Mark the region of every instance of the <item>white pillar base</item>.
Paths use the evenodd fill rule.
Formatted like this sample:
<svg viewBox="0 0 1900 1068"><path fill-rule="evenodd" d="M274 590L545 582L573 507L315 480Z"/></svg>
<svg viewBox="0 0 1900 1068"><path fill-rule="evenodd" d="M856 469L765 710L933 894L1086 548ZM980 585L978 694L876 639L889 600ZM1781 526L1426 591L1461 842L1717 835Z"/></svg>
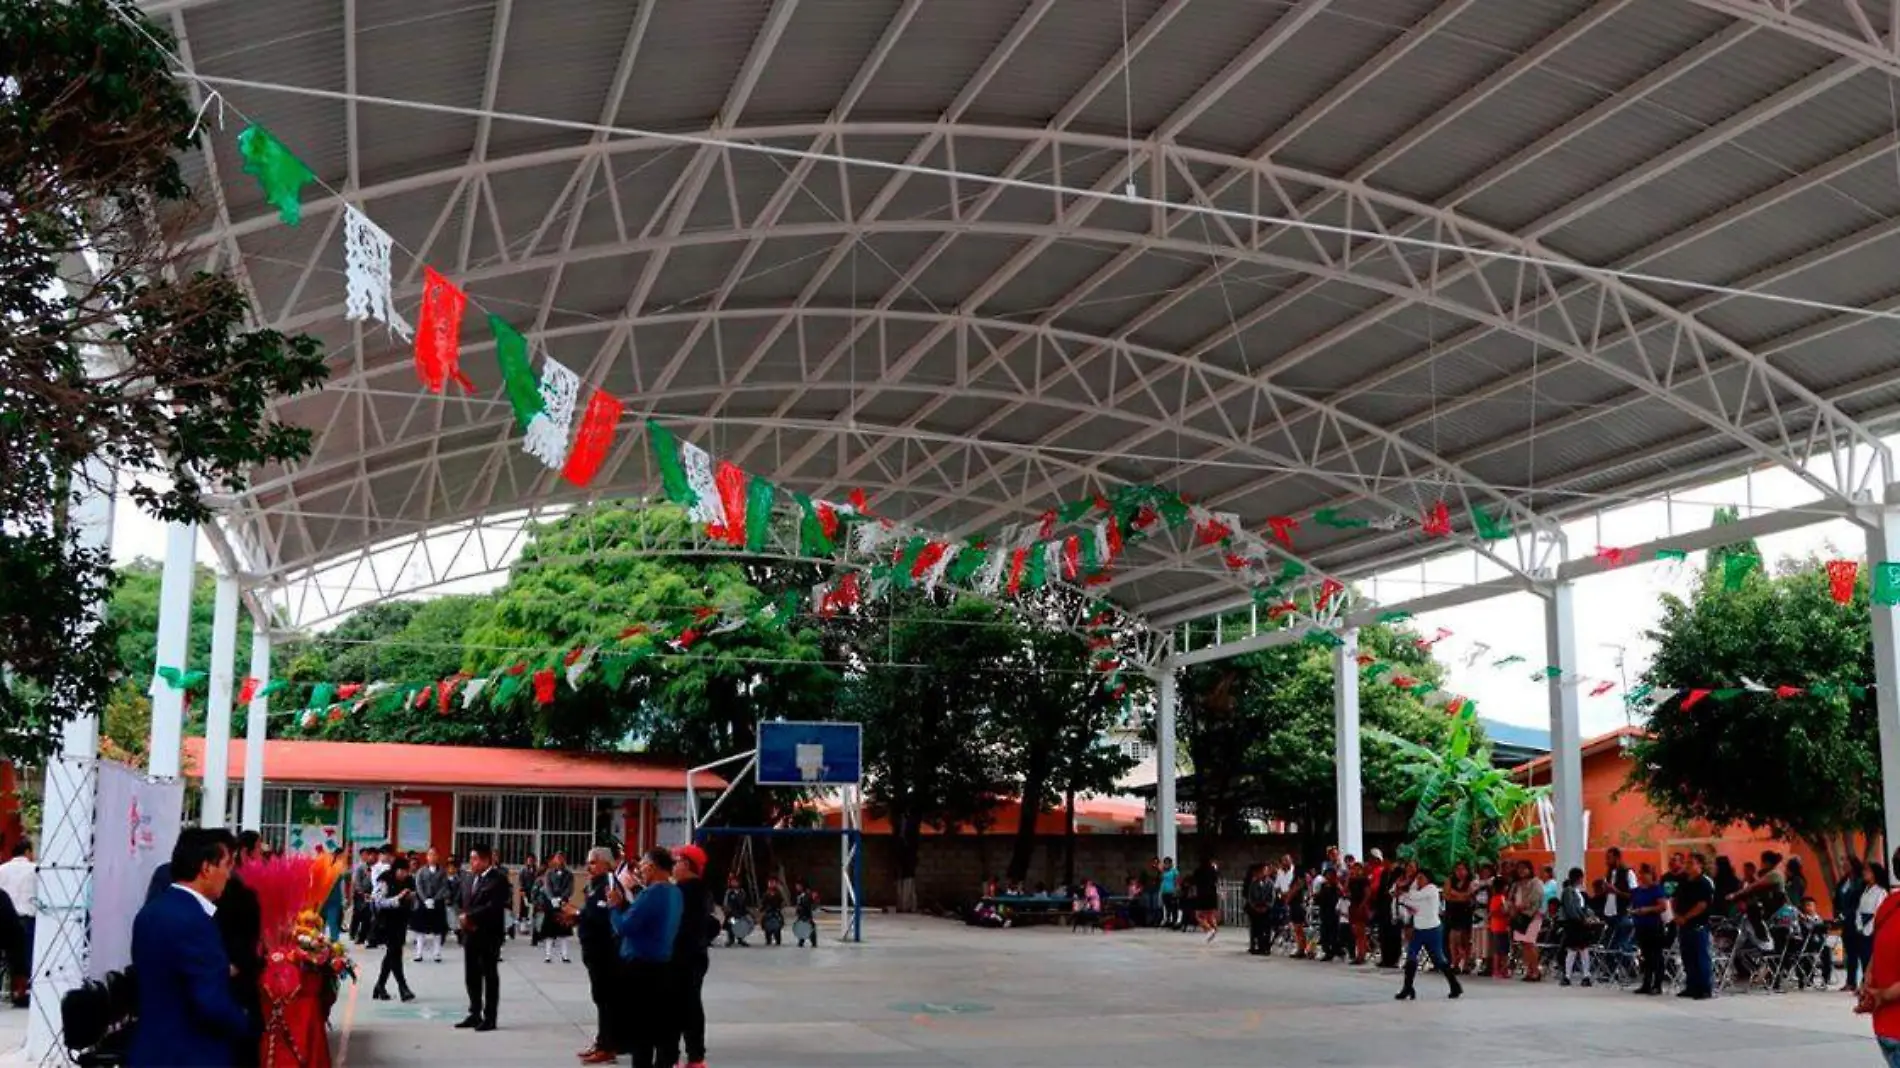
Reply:
<svg viewBox="0 0 1900 1068"><path fill-rule="evenodd" d="M1357 657L1358 630L1354 629L1343 633L1344 644L1334 649L1336 818L1337 844L1342 854L1364 859L1362 774L1360 727L1359 680Z"/></svg>

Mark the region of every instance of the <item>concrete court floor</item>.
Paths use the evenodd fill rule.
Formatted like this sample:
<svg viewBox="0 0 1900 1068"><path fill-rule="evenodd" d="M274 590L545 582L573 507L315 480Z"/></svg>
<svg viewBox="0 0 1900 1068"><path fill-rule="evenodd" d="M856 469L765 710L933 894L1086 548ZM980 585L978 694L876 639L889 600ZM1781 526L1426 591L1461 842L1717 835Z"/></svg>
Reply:
<svg viewBox="0 0 1900 1068"><path fill-rule="evenodd" d="M1692 1066L1810 1068L1880 1064L1865 1018L1854 1017L1845 993L1726 996L1704 1004L1595 990L1473 981L1464 1000L1446 1002L1442 982L1425 976L1417 1003L1395 1003L1393 973L1244 955L1244 938L1229 930L1211 947L1195 936L1150 931L1072 935L1060 929L981 930L923 917L866 916L866 944L715 950L707 986L710 1062L716 1068L961 1068L965 1066L1364 1066L1368 1068ZM459 956L451 946L443 964L408 964L420 1000L411 1004L371 1001L368 981L337 1008L339 1068L562 1066L591 1038L592 1009L581 964L543 964L540 952L518 939L503 953L501 1030L481 1036L451 1028L464 1009ZM27 1014L0 1008L0 1050L18 1047ZM381 956L361 960L369 980Z"/></svg>

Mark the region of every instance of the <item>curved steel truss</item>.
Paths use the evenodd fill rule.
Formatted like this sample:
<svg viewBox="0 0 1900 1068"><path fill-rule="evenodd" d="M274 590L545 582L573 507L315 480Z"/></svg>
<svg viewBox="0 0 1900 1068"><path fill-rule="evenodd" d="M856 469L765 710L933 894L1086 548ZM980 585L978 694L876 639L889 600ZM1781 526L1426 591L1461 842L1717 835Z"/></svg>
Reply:
<svg viewBox="0 0 1900 1068"><path fill-rule="evenodd" d="M1435 499L1508 518L1520 536L1487 544L1461 515L1455 539L1506 579L1528 586L1552 575L1557 523L1603 493L1653 492L1706 473L1779 463L1834 501L1864 500L1893 476L1875 424L1891 406L1858 320L1810 308L1741 312L1731 290L1790 292L1818 302L1882 305L1834 282L1898 227L1814 224L1829 237L1730 269L1717 250L1894 150L1890 134L1850 143L1744 190L1661 210L1722 152L1848 91L1894 44L1871 4L1845 0L1846 24L1789 2L1560 3L1501 60L1441 87L1411 78L1433 106L1376 137L1355 96L1405 83L1406 66L1473 34L1495 0L1406 1L1381 9L1404 23L1244 141L1210 132L1266 80L1298 99L1296 49L1346 47L1344 2L1305 0L1252 17L1231 48L1204 48L1206 69L1130 137L1103 132L1099 109L1150 49L1160 56L1189 29L1218 33L1240 13L1187 0L1137 4L1132 35L1117 51L1058 76L1065 56L1028 57L1071 0L977 0L950 13L896 0L819 118L769 118L762 88L785 63L809 4L776 0L718 75L720 107L697 123L641 107L635 85L674 12L647 2L632 9L588 120L499 96L516 23L507 3L495 9L479 99L421 105L389 70L366 92L347 0L340 81L291 87L265 81L272 67L228 56L194 66L251 113L304 115L314 137L334 110L347 134L334 194L308 200L302 234L290 234L240 186L216 182L219 222L197 239L209 262L237 265L272 325L319 332L334 344L340 373L322 398L285 407L319 432L316 455L295 469L262 472L230 517L259 580L277 583L339 556L494 512L574 499L520 456L506 410L488 396L442 399L415 390L406 351L341 328L331 263L339 203L358 203L411 251L398 302L414 301L425 258L591 381L631 399L630 422L594 491L605 498L650 490L631 416L655 414L707 435L718 453L800 490L877 490L893 514L960 534L1035 515L1056 501L1130 481L1163 483L1251 521L1328 507L1414 514ZM1753 99L1679 141L1638 144L1650 100L1763 43L1817 48ZM1548 121L1508 132L1488 109L1640 20L1652 35L1680 34L1639 76L1588 104L1540 104ZM1235 603L1233 579L1189 546L1151 545L1108 588L1129 609L1177 618ZM878 88L928 80L896 66L931 20L996 20L990 46L940 101L882 108ZM1350 576L1445 547L1389 534L1306 531L1297 550L1317 572ZM470 122L467 154L430 164L361 136L372 122ZM1616 173L1556 197L1538 188L1573 142L1619 157ZM1433 180L1412 162L1476 128L1497 140L1488 159ZM189 53L193 33L242 21L218 2L166 8ZM996 92L1040 77L1069 87L1032 121ZM1622 271L1719 279L1727 289L1689 289L1628 280ZM1590 233L1628 207L1654 213L1613 242ZM1326 136L1358 146L1321 166Z"/></svg>

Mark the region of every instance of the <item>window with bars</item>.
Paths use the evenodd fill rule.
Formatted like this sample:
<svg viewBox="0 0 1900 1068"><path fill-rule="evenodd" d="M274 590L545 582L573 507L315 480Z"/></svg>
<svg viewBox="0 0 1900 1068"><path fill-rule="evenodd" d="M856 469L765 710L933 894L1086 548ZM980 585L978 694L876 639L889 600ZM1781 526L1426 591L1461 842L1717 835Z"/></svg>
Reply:
<svg viewBox="0 0 1900 1068"><path fill-rule="evenodd" d="M616 802L613 798L593 796L481 793L458 793L455 802L454 848L457 856L465 856L474 845L485 845L495 850L498 861L513 870L532 854L543 867L553 852L564 852L570 867L580 867L592 846L608 841Z"/></svg>

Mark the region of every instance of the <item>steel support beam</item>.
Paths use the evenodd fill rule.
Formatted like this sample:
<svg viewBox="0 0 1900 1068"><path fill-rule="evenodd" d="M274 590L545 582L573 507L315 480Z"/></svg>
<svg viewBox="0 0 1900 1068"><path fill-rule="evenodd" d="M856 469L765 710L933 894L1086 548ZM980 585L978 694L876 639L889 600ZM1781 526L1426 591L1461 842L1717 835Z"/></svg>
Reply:
<svg viewBox="0 0 1900 1068"><path fill-rule="evenodd" d="M1886 843L1891 848L1900 842L1900 629L1900 608L1872 603L1872 641L1875 671L1875 695ZM1884 564L1900 563L1900 485L1887 489L1885 506L1870 511L1867 535L1868 560L1870 571Z"/></svg>
<svg viewBox="0 0 1900 1068"><path fill-rule="evenodd" d="M182 672L188 669L190 618L197 534L196 524L171 523L167 525L167 548L162 573L155 661L157 666L174 668ZM180 776L182 733L185 692L155 677L152 681L151 697L152 717L148 757L148 772L153 778L175 779Z"/></svg>
<svg viewBox="0 0 1900 1068"><path fill-rule="evenodd" d="M256 831L262 828L265 751L268 728L268 698L261 694L270 677L271 659L271 634L264 616L253 616L251 660L249 674L257 683L257 695L252 698L247 708L245 763L243 768L242 829Z"/></svg>
<svg viewBox="0 0 1900 1068"><path fill-rule="evenodd" d="M226 827L229 792L229 763L240 584L237 576L225 573L216 578L208 701L207 706L201 806L201 825L210 828Z"/></svg>
<svg viewBox="0 0 1900 1068"><path fill-rule="evenodd" d="M1354 627L1343 632L1344 643L1333 650L1336 806L1336 843L1342 854L1360 858L1364 856L1362 776L1360 733L1359 670L1357 658L1359 631Z"/></svg>
<svg viewBox="0 0 1900 1068"><path fill-rule="evenodd" d="M1174 857L1179 868L1176 813L1177 809L1177 751L1176 740L1178 701L1177 672L1164 668L1154 674L1157 705L1155 733L1156 788L1155 803L1157 854L1163 857Z"/></svg>
<svg viewBox="0 0 1900 1068"><path fill-rule="evenodd" d="M1551 586L1545 605L1547 663L1562 674L1548 679L1555 844L1557 871L1564 872L1583 866L1586 850L1581 784L1582 764L1578 688L1574 680L1578 660L1572 584L1561 582Z"/></svg>

